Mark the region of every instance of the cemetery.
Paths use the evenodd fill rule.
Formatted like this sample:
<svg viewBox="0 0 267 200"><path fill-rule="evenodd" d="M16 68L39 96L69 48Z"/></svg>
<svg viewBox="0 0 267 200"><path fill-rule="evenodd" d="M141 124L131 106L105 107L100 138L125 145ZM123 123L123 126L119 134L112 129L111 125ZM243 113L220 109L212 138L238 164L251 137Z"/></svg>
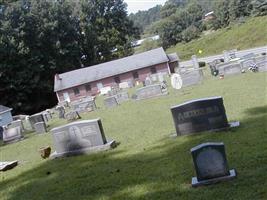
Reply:
<svg viewBox="0 0 267 200"><path fill-rule="evenodd" d="M200 68L196 57L192 55L192 69L178 69L176 75L155 74L144 79L143 83L131 85L123 83L117 88L104 88L104 94L93 97L87 97L70 102L61 101L56 107L23 118L15 117L2 131L0 149L1 156L0 165L1 176L0 187L0 197L10 200L25 199L112 199L116 200L163 199L221 199L266 199L266 172L267 167L266 148L267 139L266 134L267 107L266 96L266 58L262 56L249 55L237 61L215 62L219 75L223 73L224 80L212 75L209 66ZM242 68L249 72L245 62L252 59L259 67L258 73L243 73ZM239 126L232 127L232 121L237 121ZM230 51L232 60L236 51ZM179 137L169 137L173 134Z"/></svg>

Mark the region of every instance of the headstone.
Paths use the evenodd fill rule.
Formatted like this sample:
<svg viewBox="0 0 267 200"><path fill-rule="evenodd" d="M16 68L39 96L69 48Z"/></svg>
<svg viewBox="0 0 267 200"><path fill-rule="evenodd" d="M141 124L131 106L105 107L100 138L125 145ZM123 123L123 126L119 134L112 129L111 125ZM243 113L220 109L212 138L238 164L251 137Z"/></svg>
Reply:
<svg viewBox="0 0 267 200"><path fill-rule="evenodd" d="M22 132L26 131L24 130L24 126L22 122L22 120L17 120L12 122L10 123L12 124L8 125L8 128L20 127L21 131Z"/></svg>
<svg viewBox="0 0 267 200"><path fill-rule="evenodd" d="M39 123L35 123L34 126L36 133L40 134L48 132L47 131L45 122L37 122Z"/></svg>
<svg viewBox="0 0 267 200"><path fill-rule="evenodd" d="M230 170L228 169L228 165L225 152L225 148L223 143L203 143L191 149L191 152L197 176L192 178L192 186L195 187L202 185L206 185L216 183L220 181L224 181L232 179L236 176L236 173L234 169Z"/></svg>
<svg viewBox="0 0 267 200"><path fill-rule="evenodd" d="M182 79L180 75L175 73L175 75L174 73L171 77L171 84L173 88L178 90L181 89L183 84Z"/></svg>
<svg viewBox="0 0 267 200"><path fill-rule="evenodd" d="M3 142L5 143L9 143L18 141L22 139L23 137L21 133L21 129L19 126L17 127L12 128L4 129L3 136Z"/></svg>
<svg viewBox="0 0 267 200"><path fill-rule="evenodd" d="M106 150L114 146L115 142L114 140L109 142L107 141L102 124L100 119L96 119L92 120L87 120L76 122L71 123L60 127L55 128L51 130L53 138L54 145L56 150L51 156L52 158L75 155L80 154L93 152L101 150Z"/></svg>
<svg viewBox="0 0 267 200"><path fill-rule="evenodd" d="M110 96L112 97L107 97L104 99L104 103L107 108L111 108L117 106L118 104L118 100L117 102L116 96Z"/></svg>
<svg viewBox="0 0 267 200"><path fill-rule="evenodd" d="M119 88L122 89L126 89L130 87L128 82L121 82L123 83L119 83Z"/></svg>
<svg viewBox="0 0 267 200"><path fill-rule="evenodd" d="M192 58L192 61L194 69L199 69L199 65L198 60L196 55L194 55L190 58Z"/></svg>
<svg viewBox="0 0 267 200"><path fill-rule="evenodd" d="M78 111L71 111L65 114L65 118L69 121L74 121L78 119L82 119L81 118Z"/></svg>
<svg viewBox="0 0 267 200"><path fill-rule="evenodd" d="M253 59L244 59L246 60L241 60L240 62L242 69L243 70L247 71L249 68L255 65L256 65L255 60Z"/></svg>
<svg viewBox="0 0 267 200"><path fill-rule="evenodd" d="M203 73L201 69L197 69L193 70L189 70L184 73L180 74L180 75L182 79L183 87L186 87L194 85L199 84L202 82L203 78Z"/></svg>
<svg viewBox="0 0 267 200"><path fill-rule="evenodd" d="M242 69L240 63L231 63L233 64L226 65L222 68L219 69L219 73L220 75L223 74L224 76L235 75L240 74L242 73Z"/></svg>
<svg viewBox="0 0 267 200"><path fill-rule="evenodd" d="M39 122L45 122L43 115L40 113L38 114L37 114L29 116L29 119L32 129L35 130L34 124L38 123Z"/></svg>
<svg viewBox="0 0 267 200"><path fill-rule="evenodd" d="M4 171L9 170L13 168L18 165L18 161L16 160L17 161L2 162L0 162L0 171Z"/></svg>
<svg viewBox="0 0 267 200"><path fill-rule="evenodd" d="M120 92L115 95L116 101L117 99L118 104L122 104L121 103L129 100L129 96L128 92L124 91L126 92Z"/></svg>
<svg viewBox="0 0 267 200"><path fill-rule="evenodd" d="M218 130L230 127L229 126L226 115L222 97L212 97L210 98L206 98L193 100L176 106L171 107L171 110L176 130L176 135L184 135L191 134L204 131L213 130Z"/></svg>
<svg viewBox="0 0 267 200"><path fill-rule="evenodd" d="M100 94L103 95L107 95L110 90L111 92L111 87L109 86L105 87L104 87L100 89Z"/></svg>
<svg viewBox="0 0 267 200"><path fill-rule="evenodd" d="M231 61L229 60L235 59L236 58L236 54L235 54L237 50L234 49L234 50L225 51L227 50L223 51L224 61L226 63Z"/></svg>
<svg viewBox="0 0 267 200"><path fill-rule="evenodd" d="M136 93L137 97L137 100L139 100L151 98L160 96L169 94L167 90L162 90L161 84L153 84L155 85L151 85L137 89Z"/></svg>
<svg viewBox="0 0 267 200"><path fill-rule="evenodd" d="M62 101L58 102L58 106L67 107L69 107L69 102L65 100L66 101Z"/></svg>
<svg viewBox="0 0 267 200"><path fill-rule="evenodd" d="M253 59L256 55L253 53L249 53L241 57L241 59L246 59L244 60L249 59Z"/></svg>
<svg viewBox="0 0 267 200"><path fill-rule="evenodd" d="M151 79L150 78L151 83L149 85L153 83L158 82L158 81L157 77L158 79L157 74L152 74L150 75ZM148 85L147 83L146 86Z"/></svg>
<svg viewBox="0 0 267 200"><path fill-rule="evenodd" d="M62 106L57 106L56 109L57 113L58 111L58 116L60 119L64 118L65 112L65 108Z"/></svg>
<svg viewBox="0 0 267 200"><path fill-rule="evenodd" d="M257 66L258 67L258 71L261 72L266 72L267 70L267 60L257 63L256 67Z"/></svg>
<svg viewBox="0 0 267 200"><path fill-rule="evenodd" d="M143 85L148 86L152 84L152 81L150 77L146 77L145 82L145 84Z"/></svg>
<svg viewBox="0 0 267 200"><path fill-rule="evenodd" d="M80 113L90 111L88 112L96 110L96 106L94 98L93 100L85 100L81 101L73 102L71 104L73 110L78 112Z"/></svg>

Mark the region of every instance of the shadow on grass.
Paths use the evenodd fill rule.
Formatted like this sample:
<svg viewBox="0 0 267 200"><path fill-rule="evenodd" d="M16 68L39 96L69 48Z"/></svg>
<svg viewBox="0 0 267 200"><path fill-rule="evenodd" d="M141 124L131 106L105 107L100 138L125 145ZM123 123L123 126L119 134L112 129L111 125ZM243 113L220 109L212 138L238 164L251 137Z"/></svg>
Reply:
<svg viewBox="0 0 267 200"><path fill-rule="evenodd" d="M65 158L63 159L43 161L41 165L33 169L23 173L15 178L7 180L3 180L0 184L0 192L6 195L7 200L30 199L38 200L61 199L67 200L94 199L134 200L145 199L157 200L156 199L231 199L266 199L267 195L266 188L267 152L266 148L267 138L265 126L266 120L266 113L262 116L255 115L249 110L245 112L251 114L245 119L241 120L241 127L228 132L208 133L192 136L172 138L166 137L150 148L145 148L137 154L126 154L126 151L121 150L121 144L117 149L97 154ZM230 168L236 168L238 174L238 178L232 181L195 189L190 187L191 177L195 175L192 160L189 149L200 143L210 141L217 142L221 141L225 143Z"/></svg>
<svg viewBox="0 0 267 200"><path fill-rule="evenodd" d="M261 107L256 107L248 109L247 108L246 114L251 115L258 115L262 114L266 115L267 111L267 106L259 106Z"/></svg>

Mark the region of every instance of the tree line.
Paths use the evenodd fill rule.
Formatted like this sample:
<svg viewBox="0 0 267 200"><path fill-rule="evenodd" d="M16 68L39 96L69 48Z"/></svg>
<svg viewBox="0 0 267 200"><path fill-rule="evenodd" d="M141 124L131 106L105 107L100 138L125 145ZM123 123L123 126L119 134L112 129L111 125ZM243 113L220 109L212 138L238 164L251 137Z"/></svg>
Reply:
<svg viewBox="0 0 267 200"><path fill-rule="evenodd" d="M161 8L159 14L160 19L143 28L146 35L153 35L157 34L160 35L161 41L148 41L141 47L144 51L156 46L162 46L167 48L180 42L188 42L199 37L202 31L209 29L217 29L225 27L231 24L251 16L262 16L267 14L267 0L218 0L214 1L200 0L168 0ZM204 14L211 11L214 11L215 19L210 21L203 20Z"/></svg>
<svg viewBox="0 0 267 200"><path fill-rule="evenodd" d="M0 6L0 104L12 107L16 113L33 113L52 106L57 102L55 93L53 91L54 75L79 68L107 61L132 54L131 41L135 38L139 38L139 29L133 26L133 22L128 19L126 9L126 4L121 0L79 0L75 1L59 0L25 0L13 1L10 0L6 1L2 1Z"/></svg>

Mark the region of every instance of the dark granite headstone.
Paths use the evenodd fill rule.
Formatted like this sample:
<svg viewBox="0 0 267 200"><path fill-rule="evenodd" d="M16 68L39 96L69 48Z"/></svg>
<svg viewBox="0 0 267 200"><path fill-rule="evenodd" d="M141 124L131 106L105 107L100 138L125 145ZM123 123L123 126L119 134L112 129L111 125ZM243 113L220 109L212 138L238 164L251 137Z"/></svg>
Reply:
<svg viewBox="0 0 267 200"><path fill-rule="evenodd" d="M193 177L192 180L192 185L193 187L215 183L224 180L233 179L236 175L235 170L231 170L229 171L225 152L225 148L223 143L203 143L191 149L191 153L192 155L195 168L197 177Z"/></svg>
<svg viewBox="0 0 267 200"><path fill-rule="evenodd" d="M216 130L225 128L229 127L225 110L222 97L213 97L207 98L194 100L175 106L171 107L171 110L176 130L177 135L184 135L203 131L212 130Z"/></svg>
<svg viewBox="0 0 267 200"><path fill-rule="evenodd" d="M52 158L73 155L87 153L101 150L105 150L110 148L114 145L115 141L107 142L102 125L100 118L94 120L87 120L76 122L71 123L60 127L55 128L51 130L56 151L51 155Z"/></svg>
<svg viewBox="0 0 267 200"><path fill-rule="evenodd" d="M112 97L108 97L104 99L104 103L107 108L111 108L117 106L118 104L118 102L116 96L110 96Z"/></svg>
<svg viewBox="0 0 267 200"><path fill-rule="evenodd" d="M65 112L65 108L62 106L57 106L56 109L58 113L58 116L60 119L64 118Z"/></svg>

